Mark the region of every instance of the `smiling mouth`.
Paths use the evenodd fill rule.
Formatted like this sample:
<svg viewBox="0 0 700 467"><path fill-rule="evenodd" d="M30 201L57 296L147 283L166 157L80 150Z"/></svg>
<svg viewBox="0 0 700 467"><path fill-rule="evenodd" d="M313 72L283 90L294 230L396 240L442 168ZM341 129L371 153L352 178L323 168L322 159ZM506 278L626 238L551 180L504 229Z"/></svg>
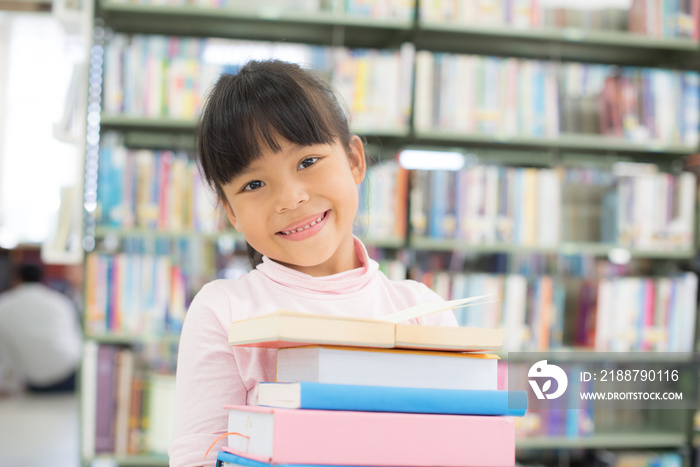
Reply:
<svg viewBox="0 0 700 467"><path fill-rule="evenodd" d="M297 229L285 231L280 231L276 233L285 236L301 232L308 229L321 222L327 217L329 211L325 211L323 214L312 221L308 224L297 228Z"/></svg>

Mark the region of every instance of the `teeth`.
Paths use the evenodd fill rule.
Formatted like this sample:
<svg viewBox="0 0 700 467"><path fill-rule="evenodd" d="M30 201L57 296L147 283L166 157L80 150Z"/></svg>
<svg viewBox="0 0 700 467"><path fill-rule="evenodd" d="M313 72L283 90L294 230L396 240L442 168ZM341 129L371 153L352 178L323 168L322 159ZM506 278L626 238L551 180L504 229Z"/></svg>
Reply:
<svg viewBox="0 0 700 467"><path fill-rule="evenodd" d="M286 235L291 235L289 234L300 232L304 230L308 229L312 226L315 225L323 220L325 214L321 216L320 216L309 224L302 227L300 227L294 230L288 231L284 231L283 234Z"/></svg>

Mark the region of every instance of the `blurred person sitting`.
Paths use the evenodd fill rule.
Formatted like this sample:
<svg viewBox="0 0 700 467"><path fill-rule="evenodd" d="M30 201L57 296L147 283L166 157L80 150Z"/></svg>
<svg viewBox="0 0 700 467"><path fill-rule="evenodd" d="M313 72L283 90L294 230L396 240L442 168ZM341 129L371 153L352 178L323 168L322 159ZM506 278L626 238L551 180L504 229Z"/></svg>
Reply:
<svg viewBox="0 0 700 467"><path fill-rule="evenodd" d="M43 272L38 265L24 265L19 268L17 276L18 283L10 290L0 295L0 347L5 355L0 360L7 366L11 366L29 392L45 393L66 392L74 391L76 382L76 374L80 364L82 337L78 314L72 301L67 297L41 283Z"/></svg>

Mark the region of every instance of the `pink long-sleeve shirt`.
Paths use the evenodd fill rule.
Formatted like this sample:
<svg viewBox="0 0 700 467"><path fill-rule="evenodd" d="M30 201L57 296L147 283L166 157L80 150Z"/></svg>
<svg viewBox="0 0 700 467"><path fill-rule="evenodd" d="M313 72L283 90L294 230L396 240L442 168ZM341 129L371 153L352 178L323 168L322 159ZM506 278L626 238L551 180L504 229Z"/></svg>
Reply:
<svg viewBox="0 0 700 467"><path fill-rule="evenodd" d="M276 350L229 346L226 340L230 322L270 313L280 309L321 314L378 317L423 302L443 300L423 284L412 280L391 281L380 271L376 262L369 258L363 244L355 237L355 248L362 267L325 277L313 277L284 266L266 257L256 269L236 280L217 280L205 285L193 300L186 317L181 335L177 368L174 440L169 449L170 467L214 466L217 450L227 442L225 437L214 445L205 460L206 451L218 437L227 431L227 413L223 406L227 404L255 404L257 399L256 382L275 380ZM456 326L456 319L450 310L413 320L413 324Z"/></svg>

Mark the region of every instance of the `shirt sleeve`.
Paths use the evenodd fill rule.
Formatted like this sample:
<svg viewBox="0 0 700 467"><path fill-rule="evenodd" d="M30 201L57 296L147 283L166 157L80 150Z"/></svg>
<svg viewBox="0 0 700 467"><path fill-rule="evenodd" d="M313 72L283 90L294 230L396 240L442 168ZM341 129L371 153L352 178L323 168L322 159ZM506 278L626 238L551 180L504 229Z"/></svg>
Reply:
<svg viewBox="0 0 700 467"><path fill-rule="evenodd" d="M236 358L227 341L227 328L218 316L229 316L231 304L228 296L218 285L208 284L194 297L185 319L180 339L176 377L176 382L174 439L169 448L170 467L214 466L218 448L226 443L225 436L214 445L205 459L205 453L227 429L227 413L223 406L227 404L245 405L247 397L247 390L241 378Z"/></svg>

